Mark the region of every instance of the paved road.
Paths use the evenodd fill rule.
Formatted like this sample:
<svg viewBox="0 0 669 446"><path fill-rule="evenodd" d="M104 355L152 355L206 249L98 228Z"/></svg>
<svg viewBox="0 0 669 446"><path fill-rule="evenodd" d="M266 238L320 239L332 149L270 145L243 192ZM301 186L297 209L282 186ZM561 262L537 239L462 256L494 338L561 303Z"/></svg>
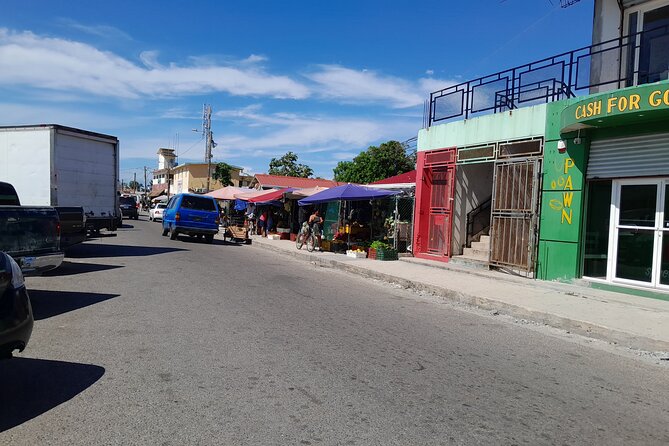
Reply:
<svg viewBox="0 0 669 446"><path fill-rule="evenodd" d="M66 264L48 277L28 279L37 321L30 346L18 359L0 364L0 444L320 445L545 444L669 444L669 369L570 342L509 323L458 310L434 300L343 273L317 267L253 247L171 240L160 236L159 224L134 220L115 237L95 240L75 248Z"/></svg>

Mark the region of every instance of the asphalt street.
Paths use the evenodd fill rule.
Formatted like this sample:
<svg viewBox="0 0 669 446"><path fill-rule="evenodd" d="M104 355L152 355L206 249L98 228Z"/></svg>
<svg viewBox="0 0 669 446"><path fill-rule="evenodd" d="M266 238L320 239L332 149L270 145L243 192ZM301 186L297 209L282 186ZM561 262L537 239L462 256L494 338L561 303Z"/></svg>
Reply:
<svg viewBox="0 0 669 446"><path fill-rule="evenodd" d="M581 444L594 445L669 444L669 369L555 337L511 323L465 311L430 298L342 272L322 268L252 246L161 238L160 224L143 220L127 221L116 237L94 239L72 249L64 266L44 277L27 279L37 322L27 351L0 365L0 444L127 445L296 445Z"/></svg>

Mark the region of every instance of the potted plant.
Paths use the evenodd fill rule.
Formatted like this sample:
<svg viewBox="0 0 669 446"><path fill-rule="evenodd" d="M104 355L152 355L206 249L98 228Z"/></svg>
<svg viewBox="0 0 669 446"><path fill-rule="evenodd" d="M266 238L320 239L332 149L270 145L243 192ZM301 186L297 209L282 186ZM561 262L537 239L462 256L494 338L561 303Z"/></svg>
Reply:
<svg viewBox="0 0 669 446"><path fill-rule="evenodd" d="M398 260L398 253L393 247L388 244L384 242L379 241L375 241L370 244L368 254L368 258L372 259L385 261L394 260Z"/></svg>

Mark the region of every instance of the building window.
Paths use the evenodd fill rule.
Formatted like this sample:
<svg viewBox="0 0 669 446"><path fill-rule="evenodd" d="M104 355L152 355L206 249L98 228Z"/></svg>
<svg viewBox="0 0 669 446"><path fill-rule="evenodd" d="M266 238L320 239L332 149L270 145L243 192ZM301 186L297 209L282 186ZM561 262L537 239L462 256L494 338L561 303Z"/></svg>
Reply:
<svg viewBox="0 0 669 446"><path fill-rule="evenodd" d="M584 267L583 274L588 277L599 278L607 278L608 249L609 239L612 181L595 181L588 184L587 212L586 216L584 262Z"/></svg>

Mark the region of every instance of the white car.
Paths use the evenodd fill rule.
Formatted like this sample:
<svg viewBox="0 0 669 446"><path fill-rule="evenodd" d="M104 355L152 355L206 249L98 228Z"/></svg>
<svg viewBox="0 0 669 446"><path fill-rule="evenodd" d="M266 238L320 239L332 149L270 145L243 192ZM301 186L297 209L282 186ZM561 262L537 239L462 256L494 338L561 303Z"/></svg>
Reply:
<svg viewBox="0 0 669 446"><path fill-rule="evenodd" d="M157 203L154 207L149 210L149 220L152 221L162 220L163 216L164 209L166 208L166 203Z"/></svg>

